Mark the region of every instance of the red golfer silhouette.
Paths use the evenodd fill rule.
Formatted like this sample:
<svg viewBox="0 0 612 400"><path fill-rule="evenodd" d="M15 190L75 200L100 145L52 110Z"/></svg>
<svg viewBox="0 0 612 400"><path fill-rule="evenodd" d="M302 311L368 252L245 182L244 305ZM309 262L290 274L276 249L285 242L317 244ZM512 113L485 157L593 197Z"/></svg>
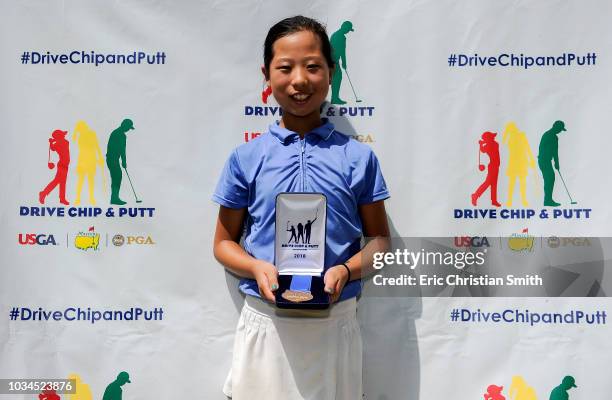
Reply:
<svg viewBox="0 0 612 400"><path fill-rule="evenodd" d="M503 391L503 386L489 385L487 388L487 393L484 394L484 399L487 400L505 400L505 398L501 393L502 389Z"/></svg>
<svg viewBox="0 0 612 400"><path fill-rule="evenodd" d="M49 140L49 153L48 166L50 170L57 166L55 178L39 193L39 200L41 204L44 204L45 199L54 188L59 184L59 195L60 203L66 205L70 205L65 196L68 168L70 161L70 150L69 143L65 138L67 131L55 130ZM56 165L50 161L50 151L58 152L59 160Z"/></svg>
<svg viewBox="0 0 612 400"><path fill-rule="evenodd" d="M61 397L57 394L55 390L51 389L50 390L48 385L38 396L39 400L61 400Z"/></svg>
<svg viewBox="0 0 612 400"><path fill-rule="evenodd" d="M268 97L272 94L272 91L271 86L267 86L262 92L262 102L267 105L267 101Z"/></svg>
<svg viewBox="0 0 612 400"><path fill-rule="evenodd" d="M487 170L487 175L485 180L471 196L471 204L476 207L477 205L478 198L490 187L491 205L498 207L502 206L497 200L497 188L499 168L500 164L499 145L495 140L497 133L487 131L482 134L482 138L479 142L479 160L481 152L487 154L489 158L489 162ZM484 165L479 162L479 170L484 171Z"/></svg>

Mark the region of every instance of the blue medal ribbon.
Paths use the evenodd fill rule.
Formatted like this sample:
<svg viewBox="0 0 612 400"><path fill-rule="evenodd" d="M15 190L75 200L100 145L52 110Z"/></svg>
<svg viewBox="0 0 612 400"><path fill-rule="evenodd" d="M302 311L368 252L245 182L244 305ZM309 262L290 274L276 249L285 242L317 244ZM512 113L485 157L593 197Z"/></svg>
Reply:
<svg viewBox="0 0 612 400"><path fill-rule="evenodd" d="M312 277L313 276L307 275L293 275L292 278L290 286L290 290L299 291L305 291L309 292L311 287Z"/></svg>

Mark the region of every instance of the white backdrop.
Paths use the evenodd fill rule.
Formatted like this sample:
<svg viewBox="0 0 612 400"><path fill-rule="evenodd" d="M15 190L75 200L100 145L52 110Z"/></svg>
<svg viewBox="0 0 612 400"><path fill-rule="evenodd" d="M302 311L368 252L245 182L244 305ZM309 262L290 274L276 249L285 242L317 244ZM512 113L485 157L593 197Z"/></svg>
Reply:
<svg viewBox="0 0 612 400"><path fill-rule="evenodd" d="M263 132L273 120L274 98L262 103L262 45L268 28L279 19L299 13L325 22L330 35L350 20L355 30L346 35L347 66L353 88L344 74L340 93L349 115L338 116L340 105L333 105L336 115L331 117L339 130L372 147L378 156L392 197L386 203L394 236L506 236L527 231L537 239L550 236L611 236L608 110L612 104L609 55L612 45L609 23L612 7L608 2L548 1L491 2L487 1L290 2L166 1L34 1L0 3L0 116L4 129L0 153L6 169L1 175L0 328L0 378L64 378L75 372L98 399L120 371L128 371L132 382L123 386L124 399L167 398L222 399L221 386L229 366L235 325L242 302L235 280L213 259L212 242L217 207L210 199L220 171L232 149ZM447 318L454 307L497 311L513 307L539 312L609 311L611 300L600 298L475 298L361 298L360 315L366 348L365 393L367 399L482 398L489 384L503 385L506 398L514 376L522 376L543 400L565 375L575 376L578 388L570 390L571 399L599 398L609 391L610 328L608 324L577 325L459 324ZM501 159L498 188L500 202L506 203L508 148L501 143L504 126L512 120L525 133L536 157L540 138L557 119L565 122L567 131L559 135L559 157L564 180L576 205L572 205L558 177L553 194L571 218L491 219L454 218L455 209L472 209L470 197L487 173L478 171L478 140L484 131L497 132ZM109 204L110 175L106 165L96 170L95 187L96 205L89 204L85 182L80 207L102 209L98 217L72 217L59 201L58 187L47 196L45 210L64 208L65 217L20 215L42 207L37 197L56 172L45 167L44 154L57 164L58 154L48 150L48 139L55 129L68 130L71 158L67 179L67 199L73 203L77 192L79 146L72 138L77 121L85 121L96 134L103 156L109 136L128 117L136 128L127 134L127 166L135 192L124 174L120 194L135 215L118 217L119 207ZM591 65L513 67L449 66L451 55L497 56L510 53L529 57L597 54ZM23 308L51 311L79 307L92 310L163 309L163 319L87 321L24 320ZM35 53L57 55L80 52L103 54L147 53L158 63L125 64L35 63ZM542 210L542 178L537 166L527 176L528 207L520 207L517 183L514 209ZM98 249L76 249L74 237L100 234ZM489 192L484 192L476 210L490 209ZM43 235L38 240L49 244L27 244L26 234ZM269 115L245 115L259 106ZM116 234L126 239L122 246L112 244ZM34 399L36 395L0 396L6 398ZM14 307L23 313L11 320Z"/></svg>

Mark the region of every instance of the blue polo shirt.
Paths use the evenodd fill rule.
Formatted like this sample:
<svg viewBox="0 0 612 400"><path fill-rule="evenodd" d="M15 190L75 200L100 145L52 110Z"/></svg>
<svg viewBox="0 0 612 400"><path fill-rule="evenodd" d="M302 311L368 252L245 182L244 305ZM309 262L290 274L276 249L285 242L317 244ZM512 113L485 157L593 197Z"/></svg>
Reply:
<svg viewBox="0 0 612 400"><path fill-rule="evenodd" d="M335 130L333 124L325 119L323 125L306 134L302 140L297 133L281 127L276 123L271 124L268 131L256 139L242 145L232 152L223 169L213 197L214 202L229 208L247 208L248 213L243 247L253 257L274 263L275 218L275 202L277 194L284 192L310 192L323 193L327 199L327 223L324 271L347 260L360 250L360 242L362 235L362 225L358 210L359 205L370 203L389 198L389 194L377 159L371 148ZM361 289L361 280L353 280L344 287L339 300L344 300L358 295ZM249 295L261 297L255 280L243 278L240 282L240 290Z"/></svg>

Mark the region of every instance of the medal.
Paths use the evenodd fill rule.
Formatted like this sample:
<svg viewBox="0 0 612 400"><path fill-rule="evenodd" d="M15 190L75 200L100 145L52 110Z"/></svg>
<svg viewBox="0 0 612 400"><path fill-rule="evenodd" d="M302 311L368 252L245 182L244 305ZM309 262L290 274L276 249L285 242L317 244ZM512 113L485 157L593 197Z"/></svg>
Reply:
<svg viewBox="0 0 612 400"><path fill-rule="evenodd" d="M310 291L301 291L289 290L285 290L281 295L281 297L288 301L298 303L306 301L309 301L313 299L313 296Z"/></svg>

